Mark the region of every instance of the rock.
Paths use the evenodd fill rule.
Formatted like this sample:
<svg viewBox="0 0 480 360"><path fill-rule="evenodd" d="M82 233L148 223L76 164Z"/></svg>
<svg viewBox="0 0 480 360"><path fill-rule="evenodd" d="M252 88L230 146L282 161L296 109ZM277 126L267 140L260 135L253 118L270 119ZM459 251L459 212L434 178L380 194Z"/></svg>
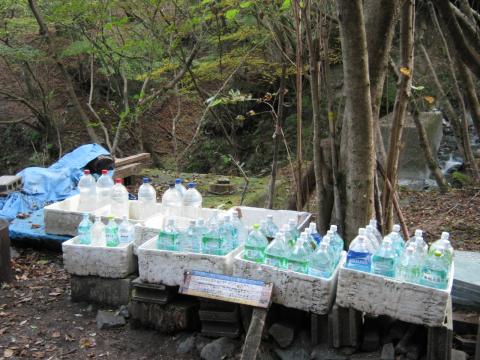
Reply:
<svg viewBox="0 0 480 360"><path fill-rule="evenodd" d="M178 353L176 354L185 354L191 352L195 349L195 335L192 335L186 338L178 344L176 352Z"/></svg>
<svg viewBox="0 0 480 360"><path fill-rule="evenodd" d="M293 326L287 323L277 322L272 325L268 331L268 332L273 338L276 342L281 348L285 348L291 345L294 339L295 332Z"/></svg>
<svg viewBox="0 0 480 360"><path fill-rule="evenodd" d="M238 342L230 338L222 337L211 342L203 347L201 351L201 359L206 360L221 360L228 356L232 356L238 346Z"/></svg>
<svg viewBox="0 0 480 360"><path fill-rule="evenodd" d="M311 359L316 360L348 360L349 356L342 354L339 350L331 348L326 344L320 344L314 348L311 354Z"/></svg>
<svg viewBox="0 0 480 360"><path fill-rule="evenodd" d="M97 312L96 321L98 330L99 329L106 329L120 327L126 324L125 318L123 316L117 315L111 312L100 310Z"/></svg>
<svg viewBox="0 0 480 360"><path fill-rule="evenodd" d="M121 305L115 314L118 315L122 316L127 319L131 316L130 315L129 310L127 305Z"/></svg>
<svg viewBox="0 0 480 360"><path fill-rule="evenodd" d="M195 346L198 352L202 352L201 351L205 345L206 346L211 340L210 339L201 335L197 335L196 337Z"/></svg>
<svg viewBox="0 0 480 360"><path fill-rule="evenodd" d="M465 352L454 349L452 349L451 358L451 360L467 360L468 356Z"/></svg>
<svg viewBox="0 0 480 360"><path fill-rule="evenodd" d="M380 359L383 360L395 360L395 349L392 343L388 343L383 346Z"/></svg>

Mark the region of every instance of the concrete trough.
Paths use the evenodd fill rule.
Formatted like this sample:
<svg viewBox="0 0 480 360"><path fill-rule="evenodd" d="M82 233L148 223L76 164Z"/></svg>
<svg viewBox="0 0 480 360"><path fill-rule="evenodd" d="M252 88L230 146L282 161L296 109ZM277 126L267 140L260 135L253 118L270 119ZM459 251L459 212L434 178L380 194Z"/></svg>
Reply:
<svg viewBox="0 0 480 360"><path fill-rule="evenodd" d="M373 315L386 315L396 319L411 323L434 327L443 326L451 293L454 271L453 266L448 286L445 290L436 289L416 284L401 282L397 280L369 273L362 272L342 267L339 273L336 302L339 306L352 308Z"/></svg>
<svg viewBox="0 0 480 360"><path fill-rule="evenodd" d="M117 247L97 246L85 245L79 244L79 238L75 237L62 244L64 267L70 274L82 276L97 276L105 278L124 278L136 271L136 263L133 254L133 243L121 244Z"/></svg>
<svg viewBox="0 0 480 360"><path fill-rule="evenodd" d="M339 268L343 265L347 254L343 251L340 261L332 275L329 279L325 279L284 269L280 269L272 266L243 259L243 251L236 255L233 261L233 275L238 277L256 280L260 280L269 283L273 283L272 302L291 308L298 309L320 315L327 314L330 310L335 298Z"/></svg>
<svg viewBox="0 0 480 360"><path fill-rule="evenodd" d="M233 259L237 253L241 251L241 246L224 256L196 253L162 250L157 249L157 235L140 246L137 250L139 269L139 277L142 282L158 284L163 284L169 286L180 286L183 282L184 272L194 270L228 275L232 275L232 269Z"/></svg>
<svg viewBox="0 0 480 360"><path fill-rule="evenodd" d="M229 209L228 213L232 213L238 209L241 215L241 219L244 225L248 228L257 223L259 224L261 220L265 220L268 215L272 215L274 223L280 228L282 224L288 224L289 219L295 219L297 222L297 227L299 231L303 230L308 225L312 218L312 214L307 212L303 212L287 210L276 210L244 206L236 206Z"/></svg>

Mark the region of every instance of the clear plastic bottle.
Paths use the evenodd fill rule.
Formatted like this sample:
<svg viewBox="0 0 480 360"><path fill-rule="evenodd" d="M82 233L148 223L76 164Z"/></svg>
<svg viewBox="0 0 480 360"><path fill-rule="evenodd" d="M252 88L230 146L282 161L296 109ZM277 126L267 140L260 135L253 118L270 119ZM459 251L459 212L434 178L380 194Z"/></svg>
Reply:
<svg viewBox="0 0 480 360"><path fill-rule="evenodd" d="M90 170L84 170L83 174L78 183L78 187L80 192L78 210L83 212L84 211L90 212L96 209L97 200L96 189L96 182L94 177L90 174Z"/></svg>
<svg viewBox="0 0 480 360"><path fill-rule="evenodd" d="M343 239L338 232L338 230L337 225L332 225L331 224L329 232L330 231L332 232L331 245L334 249L336 253L337 257L337 262L339 261L343 250L345 245Z"/></svg>
<svg viewBox="0 0 480 360"><path fill-rule="evenodd" d="M108 170L105 169L101 171L101 175L98 179L96 183L96 188L97 200L98 206L110 205L111 201L111 197L112 189L114 185L114 181L108 173Z"/></svg>
<svg viewBox="0 0 480 360"><path fill-rule="evenodd" d="M448 285L448 277L449 271L448 264L448 260L443 257L445 256L440 250L435 250L433 253L428 255L424 265L423 265L419 283L429 287L441 289L445 289Z"/></svg>
<svg viewBox="0 0 480 360"><path fill-rule="evenodd" d="M288 269L296 272L305 273L309 273L309 263L311 255L306 249L305 242L307 242L307 235L304 231L300 236L296 243L295 248L287 256L286 262Z"/></svg>
<svg viewBox="0 0 480 360"><path fill-rule="evenodd" d="M254 224L251 231L248 236L244 246L243 258L247 260L253 261L259 263L263 263L265 259L265 250L268 245L268 241L267 239L260 230L259 224Z"/></svg>
<svg viewBox="0 0 480 360"><path fill-rule="evenodd" d="M397 262L396 273L396 278L400 281L412 283L418 283L421 271L421 265L419 259L415 255L415 249L413 245L409 245L404 251L400 257Z"/></svg>
<svg viewBox="0 0 480 360"><path fill-rule="evenodd" d="M238 233L236 227L232 224L230 215L225 215L224 218L224 229L226 235L225 237L227 240L228 247L233 250L234 249L236 249L239 245L238 237Z"/></svg>
<svg viewBox="0 0 480 360"><path fill-rule="evenodd" d="M379 241L375 234L375 230L377 230L371 225L367 225L366 228L366 235L370 242L373 248L376 250L379 248L382 241L381 240Z"/></svg>
<svg viewBox="0 0 480 360"><path fill-rule="evenodd" d="M232 223L235 228L236 228L238 241L240 245L244 244L247 239L248 235L248 233L247 229L239 217L238 213L239 212L235 211L232 214Z"/></svg>
<svg viewBox="0 0 480 360"><path fill-rule="evenodd" d="M175 188L179 193L182 198L185 194L187 190L183 184L183 179L179 178L175 179Z"/></svg>
<svg viewBox="0 0 480 360"><path fill-rule="evenodd" d="M200 241L203 236L204 235L208 232L208 228L205 224L205 220L201 218L196 220L196 231L199 236L200 236Z"/></svg>
<svg viewBox="0 0 480 360"><path fill-rule="evenodd" d="M375 253L372 257L371 262L371 272L375 274L384 276L389 277L395 277L396 260L397 256L393 246L392 242L389 238L385 238L382 243L379 249Z"/></svg>
<svg viewBox="0 0 480 360"><path fill-rule="evenodd" d="M304 243L304 246L307 252L311 255L316 251L318 243L317 245L317 243L313 236L311 234L311 230L310 228L306 228L304 232L307 235L306 240Z"/></svg>
<svg viewBox="0 0 480 360"><path fill-rule="evenodd" d="M134 227L128 220L126 216L122 217L122 221L118 227L118 231L119 241L120 244L128 244L132 242L133 241L134 233Z"/></svg>
<svg viewBox="0 0 480 360"><path fill-rule="evenodd" d="M281 227L280 232L284 235L287 246L291 249L293 249L296 239L293 238L292 233L288 224L283 224Z"/></svg>
<svg viewBox="0 0 480 360"><path fill-rule="evenodd" d="M220 220L218 224L213 221L209 224L209 228L206 234L203 235L202 240L202 252L206 254L219 255L225 255L228 251L225 238L223 237L219 229L222 224L223 220Z"/></svg>
<svg viewBox="0 0 480 360"><path fill-rule="evenodd" d="M95 216L95 220L92 226L92 245L97 246L106 246L105 225L102 220L100 216Z"/></svg>
<svg viewBox="0 0 480 360"><path fill-rule="evenodd" d="M217 227L220 219L220 212L218 209L214 209L211 216L210 217L207 221L207 227Z"/></svg>
<svg viewBox="0 0 480 360"><path fill-rule="evenodd" d="M273 219L273 215L267 215L266 218L265 228L264 233L267 238L272 239L273 239L279 230L278 226L274 223Z"/></svg>
<svg viewBox="0 0 480 360"><path fill-rule="evenodd" d="M175 186L172 182L172 184L169 184L169 189L166 190L162 196L162 204L166 209L173 208L179 208L182 204L182 199L177 190L175 190Z"/></svg>
<svg viewBox="0 0 480 360"><path fill-rule="evenodd" d="M260 230L264 235L265 236L268 238L267 233L268 233L267 228L267 221L265 220L261 220L260 223ZM268 239L271 240L272 240L272 238Z"/></svg>
<svg viewBox="0 0 480 360"><path fill-rule="evenodd" d="M286 256L288 252L287 246L285 242L285 238L281 232L277 232L272 241L268 245L265 250L265 264L276 267L280 268L284 268L286 264Z"/></svg>
<svg viewBox="0 0 480 360"><path fill-rule="evenodd" d="M117 247L119 244L119 240L118 227L116 222L115 221L113 216L109 216L109 221L105 229L106 246L109 247Z"/></svg>
<svg viewBox="0 0 480 360"><path fill-rule="evenodd" d="M328 248L328 240L326 241L322 241L314 255L311 258L309 265L309 274L319 277L326 278L326 279L330 278L334 269L336 261L332 255Z"/></svg>
<svg viewBox="0 0 480 360"><path fill-rule="evenodd" d="M189 252L197 253L201 252L201 236L197 230L196 225L196 220L190 220L189 225L185 231L180 232L179 236L178 245L178 249L182 251Z"/></svg>
<svg viewBox="0 0 480 360"><path fill-rule="evenodd" d="M375 219L371 219L369 223L370 227L371 225L373 229L370 230L374 235L376 239L378 244L381 244L383 240L382 234L378 231L378 227L377 220Z"/></svg>
<svg viewBox="0 0 480 360"><path fill-rule="evenodd" d="M299 238L300 234L297 228L297 221L294 219L289 219L288 222L289 231L291 235L291 242L289 242L289 245L292 249L295 245L295 243L298 238Z"/></svg>
<svg viewBox="0 0 480 360"><path fill-rule="evenodd" d="M166 223L162 230L160 230L157 240L157 248L163 250L167 250L174 251L178 250L178 236L179 234L177 229L175 226L175 222L173 218L168 218Z"/></svg>
<svg viewBox="0 0 480 360"><path fill-rule="evenodd" d="M442 232L441 237L440 239L432 243L429 250L429 254L433 254L437 250L442 252L444 254L445 258L448 261L449 267L453 261L454 255L454 250L449 240L449 233L447 232Z"/></svg>
<svg viewBox="0 0 480 360"><path fill-rule="evenodd" d="M89 214L84 212L83 217L83 218L78 227L78 229L79 243L85 245L90 245L92 241L91 230L92 228L92 224L89 218Z"/></svg>
<svg viewBox="0 0 480 360"><path fill-rule="evenodd" d="M310 235L312 236L318 246L322 240L322 236L317 230L317 228L316 223L312 222L310 222L309 227L310 231Z"/></svg>
<svg viewBox="0 0 480 360"><path fill-rule="evenodd" d="M138 188L138 200L140 204L141 208L140 213L142 220L146 219L151 216L156 212L156 200L157 200L155 188L151 185L151 181L148 177L144 177L142 185Z"/></svg>
<svg viewBox="0 0 480 360"><path fill-rule="evenodd" d="M331 255L335 267L340 258L341 252L344 248L338 248L338 243L334 242L336 241L334 232L332 230L328 230L324 237L322 238L322 242L319 244L325 243L327 249ZM316 252L318 252L319 246L317 246L317 248Z"/></svg>
<svg viewBox="0 0 480 360"><path fill-rule="evenodd" d="M345 266L347 268L358 270L358 271L369 272L371 271L371 264L372 250L370 242L366 235L366 228L360 228L358 234L350 244Z"/></svg>
<svg viewBox="0 0 480 360"><path fill-rule="evenodd" d="M415 250L415 255L424 260L426 258L428 251L428 246L426 242L424 240L422 234L423 236L423 231L418 229L416 230L415 231L415 235L409 239L405 245L405 247L408 247L409 245L413 245Z"/></svg>
<svg viewBox="0 0 480 360"><path fill-rule="evenodd" d="M129 217L129 197L128 192L126 188L123 184L123 180L120 178L115 178L115 184L112 189L111 198L111 214L117 218L121 218L125 216Z"/></svg>
<svg viewBox="0 0 480 360"><path fill-rule="evenodd" d="M398 257L400 257L403 252L405 247L405 243L402 236L401 237L400 229L401 231L400 225L396 224L393 227L392 232L386 236L384 240L385 242L385 239L389 239L392 243L393 249L394 249L397 256Z"/></svg>
<svg viewBox="0 0 480 360"><path fill-rule="evenodd" d="M184 194L183 197L183 206L193 207L200 208L202 207L202 200L203 202L202 196L199 191L195 188L197 183L191 182L189 183L188 184L188 188Z"/></svg>

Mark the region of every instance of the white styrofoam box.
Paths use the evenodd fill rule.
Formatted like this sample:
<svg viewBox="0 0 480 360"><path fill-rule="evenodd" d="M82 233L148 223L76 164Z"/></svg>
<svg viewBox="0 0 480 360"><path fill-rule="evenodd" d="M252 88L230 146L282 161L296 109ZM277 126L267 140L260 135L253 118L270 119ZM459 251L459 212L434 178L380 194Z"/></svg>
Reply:
<svg viewBox="0 0 480 360"><path fill-rule="evenodd" d="M156 215L149 218L142 223L135 226L134 245L134 253L138 255L138 247L140 246L153 237L158 235L159 231L163 228L165 219L172 218L175 220L175 224L177 228L182 230L187 228L189 221L193 219L203 218L203 219L207 220L212 217L216 209L185 207L181 207L174 209L164 209L159 203L159 211ZM225 214L225 211L220 211L219 214Z"/></svg>
<svg viewBox="0 0 480 360"><path fill-rule="evenodd" d="M227 275L231 275L233 259L237 253L241 251L240 247L223 256L215 255L164 250L157 249L157 237L155 236L146 242L137 249L139 269L139 276L142 282L161 284L169 286L177 286L182 284L185 271L195 270Z"/></svg>
<svg viewBox="0 0 480 360"><path fill-rule="evenodd" d="M256 223L260 223L260 221L265 219L269 215L273 215L273 220L276 225L280 227L284 224L288 224L289 219L295 219L297 222L297 229L302 230L307 226L311 219L311 213L306 212L302 212L287 210L276 210L244 206L236 206L229 209L228 212L231 213L238 209L240 210L241 214L241 219L244 225L249 228Z"/></svg>
<svg viewBox="0 0 480 360"><path fill-rule="evenodd" d="M68 273L83 276L91 275L107 278L123 278L136 271L136 264L133 254L133 244L120 244L116 247L84 245L78 243L80 238L75 237L62 244L64 267Z"/></svg>
<svg viewBox="0 0 480 360"><path fill-rule="evenodd" d="M417 284L401 282L395 279L345 268L340 269L338 282L336 303L343 307L350 307L374 315L387 315L396 319L411 323L429 326L443 326L452 287L454 270L452 264L452 269L448 287L444 290L431 288Z"/></svg>
<svg viewBox="0 0 480 360"><path fill-rule="evenodd" d="M346 252L343 252L339 263L329 279L325 279L280 268L243 259L243 250L233 259L233 275L237 277L263 281L267 283L273 283L272 302L293 308L322 315L328 313L334 301L336 292L337 281L339 269L344 263L346 256Z"/></svg>
<svg viewBox="0 0 480 360"><path fill-rule="evenodd" d="M68 235L73 236L77 235L77 228L83 217L84 211L78 211L79 199L79 195L75 195L62 201L54 203L45 207L44 210L45 232L48 234L63 235ZM104 216L108 214L109 210L108 206L98 207L95 211L89 212L93 221L93 216L97 215Z"/></svg>

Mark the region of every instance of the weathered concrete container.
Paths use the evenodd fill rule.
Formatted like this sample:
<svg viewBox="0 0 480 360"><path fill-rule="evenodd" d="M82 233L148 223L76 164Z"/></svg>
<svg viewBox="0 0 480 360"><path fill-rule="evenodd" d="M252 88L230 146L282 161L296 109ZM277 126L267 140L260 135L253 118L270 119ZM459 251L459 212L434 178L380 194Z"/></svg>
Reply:
<svg viewBox="0 0 480 360"><path fill-rule="evenodd" d="M284 269L280 269L266 264L261 264L243 259L243 251L235 256L233 263L233 275L239 277L273 283L272 302L293 308L321 315L328 313L333 303L335 298L339 268L343 265L346 255L344 251L337 267L329 279L325 279Z"/></svg>
<svg viewBox="0 0 480 360"><path fill-rule="evenodd" d="M250 227L254 224L259 222L267 217L267 215L272 215L274 223L280 226L288 223L289 219L295 219L297 222L297 229L302 230L307 226L311 219L312 214L307 212L302 212L287 210L276 210L252 207L244 206L236 206L229 209L228 212L231 213L238 209L240 212L242 221L245 226Z"/></svg>
<svg viewBox="0 0 480 360"><path fill-rule="evenodd" d="M164 250L160 250L156 248L157 237L155 236L139 247L137 251L139 268L139 276L142 282L162 284L169 286L178 286L182 284L185 271L195 270L228 275L232 275L232 269L233 259L237 253L241 251L241 246L224 256L205 254L180 252Z"/></svg>
<svg viewBox="0 0 480 360"><path fill-rule="evenodd" d="M107 278L123 278L133 273L136 269L136 265L133 254L133 244L121 244L117 247L95 246L78 244L78 236L62 243L64 267L71 274L85 276L89 275Z"/></svg>
<svg viewBox="0 0 480 360"><path fill-rule="evenodd" d="M336 302L339 306L348 307L374 315L387 315L399 320L411 323L434 327L443 325L445 318L453 281L453 268L447 289L441 290L415 284L401 282L394 279L341 267L339 274Z"/></svg>

